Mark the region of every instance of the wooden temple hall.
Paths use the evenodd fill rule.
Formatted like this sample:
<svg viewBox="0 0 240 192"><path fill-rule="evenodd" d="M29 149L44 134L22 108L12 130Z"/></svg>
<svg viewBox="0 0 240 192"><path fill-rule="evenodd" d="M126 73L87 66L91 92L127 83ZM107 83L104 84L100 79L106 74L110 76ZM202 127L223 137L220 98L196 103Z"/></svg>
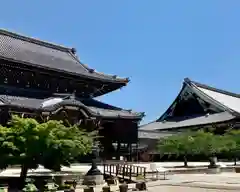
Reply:
<svg viewBox="0 0 240 192"><path fill-rule="evenodd" d="M223 133L227 129L240 129L240 94L233 93L196 82L192 81L188 78L184 79L182 88L176 98L166 111L155 121L139 127L139 136L140 146L145 149L142 153L141 159L148 161L150 157L149 154L155 155L159 153L155 151L157 141L162 138L175 134L189 130L207 129L213 127L216 133Z"/></svg>
<svg viewBox="0 0 240 192"><path fill-rule="evenodd" d="M12 114L19 114L24 117L32 117L36 118L40 121L44 121L48 119L57 119L66 120L73 124L78 124L81 126L92 126L99 130L100 137L101 150L100 155L106 159L118 158L122 155L127 155L131 160L132 146L137 146L138 138L138 127L139 123L143 117L145 113L139 113L113 106L99 101L94 98L111 92L127 85L129 78L121 78L115 75L107 75L96 71L81 62L74 48L68 48L0 29L0 123L4 125L8 121Z"/></svg>

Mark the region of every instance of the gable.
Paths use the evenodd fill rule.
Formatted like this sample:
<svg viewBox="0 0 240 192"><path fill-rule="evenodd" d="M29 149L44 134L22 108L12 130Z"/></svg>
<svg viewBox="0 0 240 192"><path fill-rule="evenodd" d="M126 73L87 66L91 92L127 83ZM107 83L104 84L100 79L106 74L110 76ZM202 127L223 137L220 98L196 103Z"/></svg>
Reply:
<svg viewBox="0 0 240 192"><path fill-rule="evenodd" d="M179 94L173 103L169 108L157 121L161 121L166 120L166 121L175 119L190 117L188 118L200 116L208 114L213 114L225 111L223 109L218 107L214 104L208 101L207 101L200 95L191 87L186 84L184 84Z"/></svg>
<svg viewBox="0 0 240 192"><path fill-rule="evenodd" d="M188 79L184 79L183 87L175 100L161 117L155 121L141 126L138 130L149 131L156 131L192 127L196 127L209 125L223 123L231 121L237 117L240 117L240 95L218 89L192 81Z"/></svg>
<svg viewBox="0 0 240 192"><path fill-rule="evenodd" d="M198 89L205 94L218 102L232 110L236 112L240 113L240 98L232 95L226 94L219 92L215 91L205 88L197 86Z"/></svg>

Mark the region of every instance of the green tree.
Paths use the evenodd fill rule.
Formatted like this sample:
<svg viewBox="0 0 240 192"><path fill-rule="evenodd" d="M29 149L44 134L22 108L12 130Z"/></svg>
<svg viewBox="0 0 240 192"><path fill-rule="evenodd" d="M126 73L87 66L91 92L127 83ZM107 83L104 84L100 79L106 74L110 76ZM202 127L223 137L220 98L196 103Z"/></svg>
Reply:
<svg viewBox="0 0 240 192"><path fill-rule="evenodd" d="M187 158L188 156L196 154L197 152L193 146L195 144L194 139L194 133L188 132L190 133L182 133L165 138L160 140L157 146L157 148L161 155L162 154L166 154L170 155L183 156L184 160L184 166L188 166L187 163Z"/></svg>
<svg viewBox="0 0 240 192"><path fill-rule="evenodd" d="M207 132L200 130L199 131L187 133L182 133L168 137L160 141L158 145L158 149L160 153L168 154L183 155L184 157L184 165L187 166L187 157L190 155L202 154L208 157L209 157L210 163L210 167L212 166L216 166L214 161L212 160L215 159L216 155L223 152L228 152L235 149L236 147L236 142L232 139L229 137L224 136L226 135L216 135L210 132Z"/></svg>
<svg viewBox="0 0 240 192"><path fill-rule="evenodd" d="M229 150L229 154L234 157L234 164L236 165L237 158L239 158L240 154L240 130L232 130L230 131L225 134L225 138L227 138L227 139L235 142L235 148L232 148Z"/></svg>
<svg viewBox="0 0 240 192"><path fill-rule="evenodd" d="M94 132L88 133L76 126L65 127L61 121L50 120L50 121L43 123L38 123L35 119L29 118L21 118L17 116L13 116L8 127L0 127L0 150L1 158L0 162L1 168L6 168L8 165L21 164L20 185L22 188L27 175L28 169L35 168L40 164L44 165L46 168L58 171L60 170L61 165L69 165L77 157L91 152L93 141L95 134Z"/></svg>
<svg viewBox="0 0 240 192"><path fill-rule="evenodd" d="M217 135L211 132L197 131L194 136L194 142L192 146L197 153L202 154L208 157L210 162L209 168L210 167L216 167L216 160L217 154L223 153L224 152L228 152L236 147L236 142L229 138L224 135Z"/></svg>
<svg viewBox="0 0 240 192"><path fill-rule="evenodd" d="M199 144L199 151L207 156L212 156L222 152L227 152L232 149L235 148L236 144L235 141L232 140L224 135L216 135L213 133L208 132L198 131L196 135L195 136L195 142Z"/></svg>

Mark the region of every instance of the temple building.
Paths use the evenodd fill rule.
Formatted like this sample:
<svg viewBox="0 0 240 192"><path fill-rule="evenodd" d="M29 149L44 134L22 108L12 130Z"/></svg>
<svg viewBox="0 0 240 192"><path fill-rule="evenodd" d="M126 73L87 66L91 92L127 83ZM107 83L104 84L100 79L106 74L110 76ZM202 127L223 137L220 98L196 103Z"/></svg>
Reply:
<svg viewBox="0 0 240 192"><path fill-rule="evenodd" d="M113 156L120 157L120 147L124 146L131 151L131 146L136 144L138 140L138 135L137 131L139 123L143 117L145 113L139 113L113 106L99 101L94 98L121 88L129 82L129 78L121 78L116 75L108 75L100 73L80 62L75 49L57 45L0 29L0 123L4 125L8 121L12 114L18 114L24 117L32 117L42 121L53 119L68 121L68 123L99 129L100 138L102 149L102 156L107 159Z"/></svg>
<svg viewBox="0 0 240 192"><path fill-rule="evenodd" d="M196 82L192 81L188 78L184 79L182 88L176 98L167 110L155 121L147 124L140 127L138 132L140 145L145 147L145 150L152 153L155 149L157 141L161 138L189 130L208 129L214 128L215 132L219 133L223 133L227 129L236 129L240 128L240 94L236 94Z"/></svg>

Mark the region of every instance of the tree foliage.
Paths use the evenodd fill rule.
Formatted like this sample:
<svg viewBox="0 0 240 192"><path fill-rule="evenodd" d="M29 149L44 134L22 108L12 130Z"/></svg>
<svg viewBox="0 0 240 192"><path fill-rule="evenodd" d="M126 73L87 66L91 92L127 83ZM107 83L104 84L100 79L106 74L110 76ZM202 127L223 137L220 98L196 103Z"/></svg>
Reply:
<svg viewBox="0 0 240 192"><path fill-rule="evenodd" d="M231 130L225 134L225 137L229 140L231 140L235 142L235 147L230 149L229 152L232 155L236 158L239 158L240 156L240 130Z"/></svg>
<svg viewBox="0 0 240 192"><path fill-rule="evenodd" d="M183 156L184 158L184 165L187 166L187 157L196 153L197 152L193 146L195 142L194 141L194 133L190 132L186 133L183 133L176 135L171 136L163 139L159 141L158 146L157 145L159 153L162 154L166 154L170 155Z"/></svg>
<svg viewBox="0 0 240 192"><path fill-rule="evenodd" d="M89 133L75 125L67 127L60 121L53 120L43 123L38 123L35 119L29 118L21 118L17 116L13 116L7 127L0 126L0 155L1 153L0 164L1 168L5 168L9 165L20 164L22 165L22 171L21 176L26 178L27 170L30 168L36 168L38 164L43 164L46 168L58 171L61 165L68 165L75 160L74 159L80 155L84 155L91 152L93 141L95 134L94 132Z"/></svg>
<svg viewBox="0 0 240 192"><path fill-rule="evenodd" d="M201 130L200 131L185 133L180 133L160 140L158 144L158 151L162 154L170 154L181 155L185 156L185 158L190 155L202 154L203 155L210 157L214 156L219 153L231 151L236 149L236 141L232 138L234 134L233 133L231 137L226 135L216 135L210 132L206 132ZM239 144L239 148L240 146L240 140L238 136ZM238 134L240 133L239 131Z"/></svg>
<svg viewBox="0 0 240 192"><path fill-rule="evenodd" d="M164 154L173 155L173 154L178 156L181 155L190 155L194 153L195 152L193 148L192 147L193 142L194 144L194 139L193 137L194 133L190 133L183 133L176 135L171 136L160 140L158 144L158 148L159 152Z"/></svg>
<svg viewBox="0 0 240 192"><path fill-rule="evenodd" d="M236 142L225 135L215 135L215 134L210 132L198 131L195 136L195 145L193 146L197 147L198 146L199 153L202 154L203 154L209 157L214 156L217 154L224 152L227 152L235 148L236 146Z"/></svg>

